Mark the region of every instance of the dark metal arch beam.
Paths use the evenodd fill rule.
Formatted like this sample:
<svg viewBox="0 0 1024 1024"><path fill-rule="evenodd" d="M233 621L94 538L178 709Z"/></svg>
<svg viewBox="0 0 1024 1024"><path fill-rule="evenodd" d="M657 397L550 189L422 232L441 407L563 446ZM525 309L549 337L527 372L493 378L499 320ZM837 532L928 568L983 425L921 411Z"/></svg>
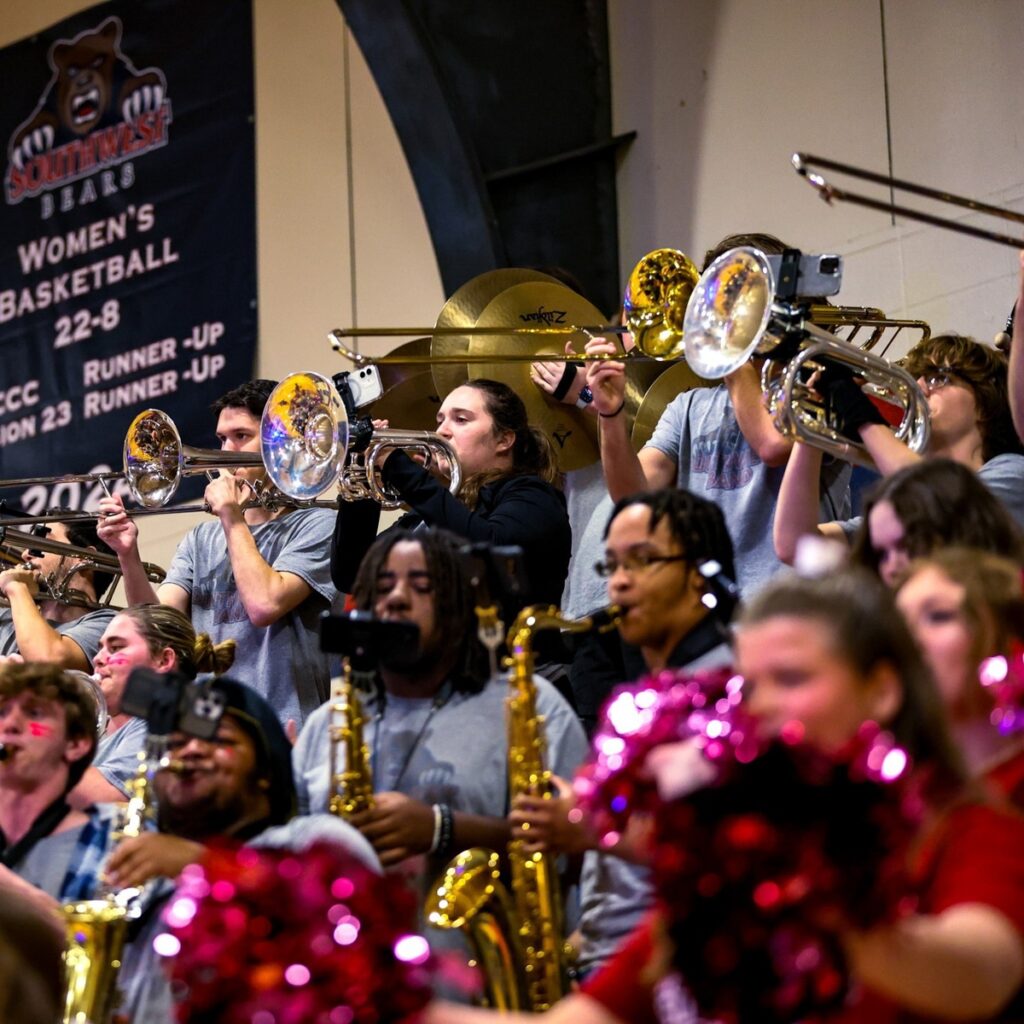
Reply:
<svg viewBox="0 0 1024 1024"><path fill-rule="evenodd" d="M417 16L400 0L336 0L372 72L395 127L415 183L436 254L445 293L450 295L464 282L482 272L506 265L506 258L493 208L472 141L456 116L457 106L451 102L429 41Z"/></svg>

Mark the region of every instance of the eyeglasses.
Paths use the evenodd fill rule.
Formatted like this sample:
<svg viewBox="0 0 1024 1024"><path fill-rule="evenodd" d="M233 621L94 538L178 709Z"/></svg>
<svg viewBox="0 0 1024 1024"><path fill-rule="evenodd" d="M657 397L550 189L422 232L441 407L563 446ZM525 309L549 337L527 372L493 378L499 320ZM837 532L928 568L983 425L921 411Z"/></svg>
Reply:
<svg viewBox="0 0 1024 1024"><path fill-rule="evenodd" d="M594 566L595 571L599 576L606 578L610 577L620 568L630 573L639 572L654 564L685 561L687 556L681 554L671 555L659 555L643 551L628 553L621 561L611 558L596 562Z"/></svg>
<svg viewBox="0 0 1024 1024"><path fill-rule="evenodd" d="M921 379L923 383L924 389L929 394L942 388L950 385L959 383L958 377L950 371L940 370L935 370L921 376Z"/></svg>

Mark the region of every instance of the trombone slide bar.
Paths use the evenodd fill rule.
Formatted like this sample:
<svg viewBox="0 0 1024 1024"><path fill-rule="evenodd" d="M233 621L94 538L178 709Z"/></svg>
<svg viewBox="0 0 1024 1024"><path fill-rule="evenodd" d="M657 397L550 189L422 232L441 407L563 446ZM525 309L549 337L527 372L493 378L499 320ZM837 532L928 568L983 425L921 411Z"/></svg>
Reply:
<svg viewBox="0 0 1024 1024"><path fill-rule="evenodd" d="M874 183L968 209L974 212L998 217L1012 222L1024 224L1024 215L1013 210L996 206L828 159L796 152L792 157L793 168L812 185L824 201L830 204L835 200L848 202L883 212L902 216L925 223L1020 250L1024 247L1024 239L976 227L891 202L876 199L836 187L810 168L817 167L834 171Z"/></svg>

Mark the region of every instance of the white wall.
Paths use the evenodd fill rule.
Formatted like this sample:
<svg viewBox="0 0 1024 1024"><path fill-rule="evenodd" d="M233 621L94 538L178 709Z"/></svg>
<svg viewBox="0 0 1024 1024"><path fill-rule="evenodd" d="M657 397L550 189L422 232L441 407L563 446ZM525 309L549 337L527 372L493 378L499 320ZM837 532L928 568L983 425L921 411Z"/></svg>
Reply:
<svg viewBox="0 0 1024 1024"><path fill-rule="evenodd" d="M789 155L798 148L884 171L887 160L882 34L877 0L608 0L613 66L615 132L637 130L638 138L620 162L619 187L622 280L638 257L661 244L681 247L699 262L705 249L726 233L742 230L772 231L806 250L837 251L848 257L842 301L928 319L936 331L956 329L988 341L1003 324L1015 291L1013 251L908 222L892 226L884 215L850 206L827 208L790 169ZM270 377L305 368L330 373L341 367L323 338L334 325L432 324L445 298L417 196L383 103L333 0L254 0L257 126L260 320L259 373ZM1024 3L1014 0L884 0L893 160L896 175L1024 210L1024 137L1018 127L1024 88L1018 69L1024 46ZM89 5L78 0L6 0L0 45L19 39ZM144 524L146 557L165 563L188 522L162 517Z"/></svg>
<svg viewBox="0 0 1024 1024"><path fill-rule="evenodd" d="M1024 35L1024 5L1017 0L884 0L886 45L883 51L879 0L609 0L614 85L614 131L638 130L639 136L622 162L619 183L622 275L637 257L661 244L682 248L697 260L718 238L736 231L764 229L810 251L837 251L847 256L842 303L883 307L889 314L927 319L935 331L958 330L988 342L1002 326L1014 298L1016 257L1013 250L907 221L892 225L886 215L849 205L826 207L790 167L790 153L802 150L884 172L888 163L883 58L887 57L893 169L896 176L1024 210L1024 141L1017 125L1024 102L1024 83L1017 71ZM924 203L930 211L960 218L965 211ZM1023 236L1024 229L996 221L992 228ZM855 181L844 185L882 197L882 191Z"/></svg>

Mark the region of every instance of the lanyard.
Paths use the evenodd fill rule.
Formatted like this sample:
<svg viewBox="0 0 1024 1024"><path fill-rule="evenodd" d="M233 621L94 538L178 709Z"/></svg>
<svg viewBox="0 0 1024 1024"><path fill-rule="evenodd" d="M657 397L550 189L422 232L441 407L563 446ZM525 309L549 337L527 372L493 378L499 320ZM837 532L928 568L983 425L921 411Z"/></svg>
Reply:
<svg viewBox="0 0 1024 1024"><path fill-rule="evenodd" d="M401 792L400 784L434 716L448 701L453 691L453 687L450 681L446 681L435 696L427 715L405 755L392 786L392 791ZM379 708L375 717L375 726L374 747L371 757L371 771L375 787L379 781L378 768L378 754L380 746L381 728L386 712L387 706L386 694L381 690Z"/></svg>

